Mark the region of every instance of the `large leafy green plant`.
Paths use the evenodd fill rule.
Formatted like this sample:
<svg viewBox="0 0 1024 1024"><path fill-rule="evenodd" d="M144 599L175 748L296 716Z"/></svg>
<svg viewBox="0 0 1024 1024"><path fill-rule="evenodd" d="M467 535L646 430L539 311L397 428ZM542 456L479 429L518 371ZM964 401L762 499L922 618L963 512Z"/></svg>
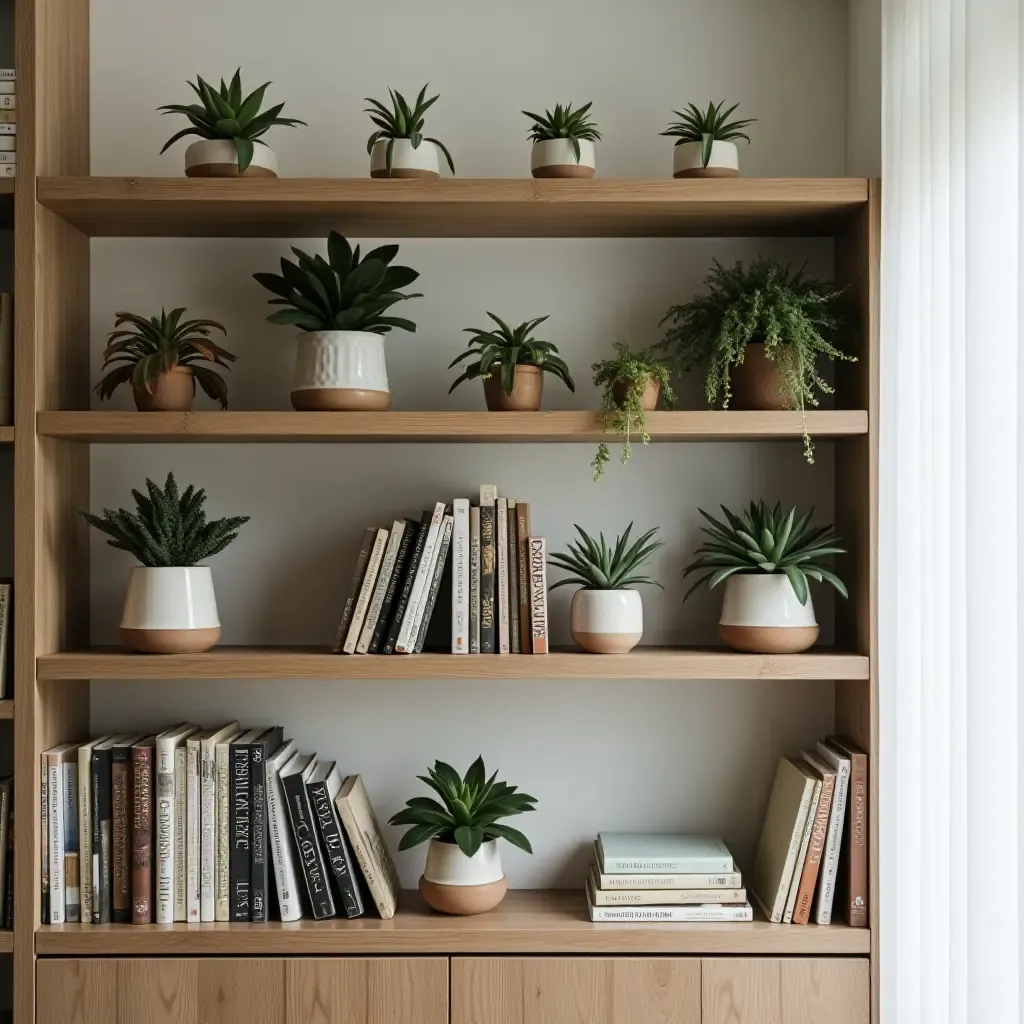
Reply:
<svg viewBox="0 0 1024 1024"><path fill-rule="evenodd" d="M253 278L276 296L268 303L285 307L269 315L266 320L277 325L295 325L305 332L340 330L363 331L385 334L395 327L415 333L416 325L410 320L384 314L390 307L401 301L422 295L399 291L419 278L418 272L408 267L391 265L399 250L396 244L384 245L370 251L361 259L359 245L353 249L341 234L331 231L327 243L328 259L292 248L297 264L281 257L282 274L256 273Z"/></svg>
<svg viewBox="0 0 1024 1024"><path fill-rule="evenodd" d="M709 538L696 551L694 560L685 568L684 577L693 573L701 574L685 596L684 600L706 581L710 590L734 574L786 574L801 604L806 604L809 591L808 579L831 584L844 598L849 595L843 581L820 562L821 558L845 553L833 526L811 527L813 508L799 515L795 506L786 512L778 502L772 509L760 500L752 503L738 516L721 505L726 522L722 522L700 509L700 513L710 526L700 528Z"/></svg>
<svg viewBox="0 0 1024 1024"><path fill-rule="evenodd" d="M528 853L532 853L530 842L524 834L515 828L497 823L502 819L535 810L536 798L517 791L516 787L497 780L497 771L488 778L482 757L477 757L462 779L454 768L439 760L420 779L441 798L441 802L429 797L413 797L406 802L406 807L391 817L390 824L410 827L399 842L399 850L405 850L432 839L448 843L455 843L467 857L473 857L485 840L503 838Z"/></svg>
<svg viewBox="0 0 1024 1024"><path fill-rule="evenodd" d="M652 528L630 545L629 540L634 523L630 523L622 535L617 538L613 546L608 546L602 532L596 541L579 526L575 526L581 541L568 543L568 554L553 553L549 561L550 565L571 573L569 577L557 581L549 589L570 585L593 590L617 590L631 588L638 584L662 585L651 577L643 574L642 570L655 551L664 545L662 541L652 539L658 528Z"/></svg>
<svg viewBox="0 0 1024 1024"><path fill-rule="evenodd" d="M133 488L137 509L135 513L120 509L104 509L101 517L87 512L81 513L88 523L109 537L108 544L112 547L130 552L144 567L182 567L193 566L216 555L236 539L238 528L250 520L248 516L227 518L207 521L203 506L207 497L204 489L197 490L191 485L181 495L172 472L168 474L163 490L147 477L146 484L148 496Z"/></svg>
<svg viewBox="0 0 1024 1024"><path fill-rule="evenodd" d="M166 142L161 153L183 137L194 135L206 140L221 139L233 142L237 154L239 174L244 173L252 163L255 144L266 145L261 138L274 125L294 126L307 124L302 120L279 117L285 103L278 104L261 113L265 91L271 83L266 83L248 95L243 94L239 67L228 85L221 79L219 90L197 75L197 83L187 82L199 98L200 104L171 104L158 108L163 114L172 113L184 115L192 126L179 131Z"/></svg>
<svg viewBox="0 0 1024 1024"><path fill-rule="evenodd" d="M743 129L756 122L756 119L735 120L730 122L729 118L737 108L737 103L723 111L724 101L718 104L710 103L707 110L703 111L691 102L685 111L672 111L680 120L671 124L661 135L677 138L676 146L689 142L700 142L702 166L706 168L710 160L714 141L733 141L740 139L751 142Z"/></svg>
<svg viewBox="0 0 1024 1024"><path fill-rule="evenodd" d="M573 111L571 102L564 107L557 103L553 111L547 109L543 116L524 110L523 114L532 119L533 123L528 130L528 136L534 143L559 139L568 139L572 146L577 164L581 159L579 140L596 141L601 140L601 134L596 125L588 116L592 101Z"/></svg>
<svg viewBox="0 0 1024 1024"><path fill-rule="evenodd" d="M497 324L497 329L466 328L465 332L474 335L468 349L453 360L449 369L468 359L474 358L450 387L449 394L463 381L478 378L488 379L497 367L504 392L511 396L515 382L515 369L517 365L535 366L558 377L574 393L575 385L568 367L557 353L557 348L553 343L533 338L532 333L548 316L525 322L513 328L489 311L487 315Z"/></svg>
<svg viewBox="0 0 1024 1024"><path fill-rule="evenodd" d="M727 269L717 261L705 281L707 293L670 309L661 322L670 324L659 347L669 352L681 370L688 371L705 361L709 364L705 387L708 403L715 404L721 394L722 408L728 408L732 393L730 377L734 367L743 363L749 343L763 342L766 357L774 363L781 377L781 393L788 406L804 414L808 406L818 406L818 392L829 394L834 390L819 374L818 359L856 361L838 348L836 343L847 326L842 300L843 289L805 277L803 270L795 272L773 257L758 257L746 266L740 262ZM806 459L813 464L813 447L805 430L804 437Z"/></svg>
<svg viewBox="0 0 1024 1024"><path fill-rule="evenodd" d="M227 409L227 384L216 371L200 364L205 362L225 367L237 357L210 339L211 330L226 331L219 322L203 319L181 320L186 308L181 307L149 318L123 311L115 313L115 330L110 333L104 353L103 376L94 389L101 400L108 400L119 385L130 381L135 390L152 394L159 376L180 366L188 366L206 394Z"/></svg>
<svg viewBox="0 0 1024 1024"><path fill-rule="evenodd" d="M394 142L399 139L405 139L411 142L413 149L418 149L423 141L433 143L443 153L450 169L454 175L453 160L446 146L439 139L422 136L425 112L439 99L439 94L425 100L427 84L421 90L415 102L411 107L400 93L389 88L392 105L390 110L378 100L368 97L363 100L371 106L364 110L376 126L376 130L368 137L367 154L371 153L375 144L382 139L387 139L385 159L387 172L391 174Z"/></svg>

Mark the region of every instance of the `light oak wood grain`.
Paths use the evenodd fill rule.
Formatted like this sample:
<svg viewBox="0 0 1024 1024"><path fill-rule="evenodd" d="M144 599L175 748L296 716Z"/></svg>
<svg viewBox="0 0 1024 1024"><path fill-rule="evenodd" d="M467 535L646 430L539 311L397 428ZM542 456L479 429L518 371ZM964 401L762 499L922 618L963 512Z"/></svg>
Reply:
<svg viewBox="0 0 1024 1024"><path fill-rule="evenodd" d="M197 988L198 1024L286 1024L285 960L249 959L204 959L198 961Z"/></svg>
<svg viewBox="0 0 1024 1024"><path fill-rule="evenodd" d="M198 1001L198 964L196 960L170 958L153 960L117 960L118 1024L196 1024L199 1012Z"/></svg>
<svg viewBox="0 0 1024 1024"><path fill-rule="evenodd" d="M14 443L15 436L14 427L12 426L4 426L0 428L0 444L6 445Z"/></svg>
<svg viewBox="0 0 1024 1024"><path fill-rule="evenodd" d="M0 954L9 954L13 952L14 948L14 934L13 930L4 930L0 932Z"/></svg>
<svg viewBox="0 0 1024 1024"><path fill-rule="evenodd" d="M15 703L13 699L6 700L0 700L0 720L12 720L14 717L14 707Z"/></svg>
<svg viewBox="0 0 1024 1024"><path fill-rule="evenodd" d="M113 960L58 960L40 960L34 971L38 970L38 977L33 976L33 982L38 982L38 1016L36 1010L33 984L32 1014L19 1020L35 1021L39 1024L118 1024L118 963Z"/></svg>

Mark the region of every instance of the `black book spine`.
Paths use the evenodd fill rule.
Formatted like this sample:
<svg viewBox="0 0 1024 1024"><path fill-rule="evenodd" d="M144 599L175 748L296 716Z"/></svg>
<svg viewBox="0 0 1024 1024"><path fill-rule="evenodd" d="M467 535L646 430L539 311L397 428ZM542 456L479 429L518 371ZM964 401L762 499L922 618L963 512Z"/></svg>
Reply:
<svg viewBox="0 0 1024 1024"><path fill-rule="evenodd" d="M111 922L112 902L112 801L111 778L111 748L104 748L93 752L91 762L93 794L93 872L92 876L93 892L93 924L107 924Z"/></svg>
<svg viewBox="0 0 1024 1024"><path fill-rule="evenodd" d="M418 528L413 548L407 564L404 576L396 598L393 612L381 650L382 654L393 654L404 616L433 515L432 510L424 513Z"/></svg>
<svg viewBox="0 0 1024 1024"><path fill-rule="evenodd" d="M480 650L482 654L494 654L496 650L497 633L496 622L496 507L492 505L481 505L480 511L481 559L480 578Z"/></svg>
<svg viewBox="0 0 1024 1024"><path fill-rule="evenodd" d="M284 778L283 785L297 850L303 869L310 906L315 919L319 920L336 916L335 906L326 875L324 862L319 845L311 807L305 783L300 773L295 773Z"/></svg>
<svg viewBox="0 0 1024 1024"><path fill-rule="evenodd" d="M414 649L414 653L422 653L424 648L429 628L434 612L438 595L448 562L448 556L450 545L453 525L450 521L444 528L438 539L439 549L433 575L430 584L430 588L424 609L424 613ZM450 611L449 613L449 636L450 634ZM450 594L450 584L447 592Z"/></svg>
<svg viewBox="0 0 1024 1024"><path fill-rule="evenodd" d="M42 843L40 852L41 864L41 923L47 926L50 922L49 877L49 859L47 842L48 830L48 775L47 760L44 755L41 764L41 790L40 794L41 820L41 833Z"/></svg>
<svg viewBox="0 0 1024 1024"><path fill-rule="evenodd" d="M334 888L346 917L353 918L361 916L364 910L358 891L358 884L352 869L352 860L325 781L307 784L307 790L325 854L330 865L334 881Z"/></svg>
<svg viewBox="0 0 1024 1024"><path fill-rule="evenodd" d="M251 752L249 744L232 744L229 749L229 830L230 842L229 873L230 921L249 921L251 917L251 889L250 885L251 849Z"/></svg>
<svg viewBox="0 0 1024 1024"><path fill-rule="evenodd" d="M390 615L407 568L410 555L419 531L419 522L407 519L392 572L368 649L368 654L379 654L381 649L390 621Z"/></svg>
<svg viewBox="0 0 1024 1024"><path fill-rule="evenodd" d="M283 728L275 727L250 746L251 817L251 921L264 922L268 920L268 902L270 889L268 845L269 841L266 785L266 759L278 750L283 741Z"/></svg>

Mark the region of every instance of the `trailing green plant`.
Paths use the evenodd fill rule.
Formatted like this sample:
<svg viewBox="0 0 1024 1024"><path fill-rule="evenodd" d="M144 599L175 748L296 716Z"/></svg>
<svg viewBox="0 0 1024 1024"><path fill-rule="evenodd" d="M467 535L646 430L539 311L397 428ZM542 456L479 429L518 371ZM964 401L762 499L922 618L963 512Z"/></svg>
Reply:
<svg viewBox="0 0 1024 1024"><path fill-rule="evenodd" d="M249 520L248 516L225 518L207 521L203 506L207 497L204 489L197 490L191 485L180 495L173 473L168 473L163 490L147 477L146 484L148 496L135 489L131 491L137 506L135 514L124 509L104 509L101 517L85 511L81 513L89 524L108 536L107 545L131 553L144 567L187 567L203 562L222 551L236 538L238 529Z"/></svg>
<svg viewBox="0 0 1024 1024"><path fill-rule="evenodd" d="M101 400L108 400L119 385L130 382L136 390L153 394L158 377L180 366L187 366L206 394L227 409L227 385L218 372L200 363L210 363L227 368L237 357L210 339L211 330L227 331L219 322L204 319L182 320L186 307L180 307L168 313L163 309L159 315L148 318L124 311L115 313L115 330L108 335L103 364L104 374L94 390Z"/></svg>
<svg viewBox="0 0 1024 1024"><path fill-rule="evenodd" d="M178 132L164 144L161 154L182 137L194 135L207 140L221 139L233 142L237 156L239 173L244 173L253 161L255 144L266 145L261 138L274 125L294 126L307 124L302 120L279 117L285 103L278 104L261 113L265 91L271 83L266 83L248 95L244 96L239 67L228 85L222 77L218 90L197 75L197 83L187 82L199 98L200 104L170 104L158 108L159 112L185 115L192 126Z"/></svg>
<svg viewBox="0 0 1024 1024"><path fill-rule="evenodd" d="M675 146L690 142L700 142L702 166L706 168L710 160L714 141L750 140L743 130L757 121L754 119L728 121L737 108L737 103L723 111L725 100L716 105L712 101L705 112L691 102L685 111L672 111L680 121L671 123L660 135L676 138Z"/></svg>
<svg viewBox="0 0 1024 1024"><path fill-rule="evenodd" d="M845 598L849 595L843 582L820 562L821 558L845 553L833 525L811 527L812 508L798 516L795 506L784 512L780 503L771 508L763 501L753 502L738 516L721 505L726 522L721 522L701 509L700 513L710 526L700 528L709 538L695 551L695 559L684 569L684 577L693 573L701 574L685 595L684 600L706 581L710 590L734 574L786 574L801 604L806 604L809 591L808 579L830 584Z"/></svg>
<svg viewBox="0 0 1024 1024"><path fill-rule="evenodd" d="M574 526L581 540L567 543L568 553L554 553L549 560L550 565L573 574L553 584L549 589L553 590L561 586L572 585L591 590L617 590L631 588L638 584L662 585L649 576L642 574L642 570L655 551L664 545L662 540L651 540L658 528L652 528L630 545L629 540L633 525L632 521L622 535L617 538L613 546L608 546L602 532L596 541L578 525Z"/></svg>
<svg viewBox="0 0 1024 1024"><path fill-rule="evenodd" d="M547 109L543 116L525 110L521 112L534 121L528 130L527 135L534 143L551 140L568 139L572 146L576 162L579 163L581 156L579 140L594 142L600 140L602 136L595 123L587 116L592 106L592 101L573 111L571 102L564 107L557 103L553 111Z"/></svg>
<svg viewBox="0 0 1024 1024"><path fill-rule="evenodd" d="M535 810L536 798L517 791L518 787L497 781L497 771L487 778L483 758L478 756L462 778L454 768L439 760L420 779L441 798L441 803L430 797L413 797L406 802L405 808L391 817L390 824L410 827L399 842L398 850L405 850L432 839L457 844L466 857L474 857L484 841L503 838L528 853L532 853L530 842L522 832L507 825L499 824L500 820Z"/></svg>
<svg viewBox="0 0 1024 1024"><path fill-rule="evenodd" d="M451 362L449 370L467 359L476 358L463 371L450 387L449 394L463 381L478 378L489 379L493 372L499 372L503 391L511 396L515 383L515 368L519 365L535 366L558 377L574 393L575 385L567 365L557 354L557 348L553 343L533 338L532 333L548 316L527 321L513 328L489 311L487 315L497 324L497 329L466 328L465 332L474 335L468 349Z"/></svg>
<svg viewBox="0 0 1024 1024"><path fill-rule="evenodd" d="M423 141L433 143L444 155L450 169L454 175L453 160L446 146L439 139L422 136L425 112L439 99L439 94L425 100L428 85L424 85L412 107L400 93L389 88L392 106L390 110L378 100L368 97L363 101L371 105L364 110L378 128L368 137L367 154L371 153L375 144L382 139L388 140L385 157L387 172L391 174L394 142L403 138L411 142L413 149L418 149Z"/></svg>
<svg viewBox="0 0 1024 1024"><path fill-rule="evenodd" d="M402 300L421 297L421 293L406 293L399 290L414 282L420 275L409 267L391 265L399 250L398 244L384 245L370 251L361 260L359 245L353 249L342 235L332 230L327 241L328 259L292 247L297 263L281 257L282 274L256 273L252 277L275 296L269 303L286 307L269 315L266 320L277 325L294 325L304 332L342 330L363 331L386 335L393 327L415 333L416 325L411 320L383 314L393 305Z"/></svg>
<svg viewBox="0 0 1024 1024"><path fill-rule="evenodd" d="M728 408L732 394L731 369L743 363L748 344L763 341L765 356L774 363L781 377L780 391L786 404L804 415L808 406L818 406L818 392L832 394L833 388L819 375L818 359L857 361L837 348L837 340L848 326L842 302L843 289L805 277L803 270L795 272L775 258L760 256L747 265L740 262L727 269L717 261L706 279L707 293L670 309L660 323L671 322L658 348L668 351L680 369L687 372L705 360L709 364L705 390L708 402L715 405L721 395L723 408ZM813 463L813 447L805 427L804 440L806 461Z"/></svg>
<svg viewBox="0 0 1024 1024"><path fill-rule="evenodd" d="M634 350L624 343L615 342L615 358L598 361L592 365L594 385L602 388L601 409L604 430L624 437L619 466L625 467L631 455L632 435L637 434L645 445L650 441L642 400L648 381L659 384L661 397L667 407L672 407L677 399L670 383L670 370L649 348ZM608 444L602 440L592 463L595 482L600 480L610 459Z"/></svg>

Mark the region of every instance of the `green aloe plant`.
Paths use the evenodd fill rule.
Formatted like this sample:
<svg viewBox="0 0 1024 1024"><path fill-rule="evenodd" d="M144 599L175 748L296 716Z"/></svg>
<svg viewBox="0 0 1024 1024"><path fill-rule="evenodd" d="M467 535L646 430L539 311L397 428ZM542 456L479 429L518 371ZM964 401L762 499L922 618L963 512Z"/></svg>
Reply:
<svg viewBox="0 0 1024 1024"><path fill-rule="evenodd" d="M652 528L630 545L629 540L633 526L632 522L610 547L601 533L596 541L578 525L574 526L580 537L580 542L569 542L567 554L553 553L548 564L568 572L570 576L553 584L549 589L570 585L592 590L617 590L631 588L638 584L647 584L661 587L660 583L641 571L652 556L664 543L660 540L652 540L658 528Z"/></svg>
<svg viewBox="0 0 1024 1024"><path fill-rule="evenodd" d="M671 124L661 135L677 138L676 146L689 142L699 142L702 147L701 152L702 166L706 168L710 160L714 141L733 141L740 139L751 142L743 129L756 122L756 119L728 121L737 108L737 103L723 111L724 101L716 105L712 101L705 112L691 102L685 111L672 111L680 120Z"/></svg>
<svg viewBox="0 0 1024 1024"><path fill-rule="evenodd" d="M411 107L400 93L389 88L392 105L390 110L378 100L368 97L363 101L371 105L364 110L376 126L376 130L370 134L367 144L367 154L371 153L375 144L382 139L388 140L385 159L387 171L391 174L394 142L399 139L408 139L417 150L423 141L430 142L437 146L444 155L450 169L454 175L453 160L446 146L436 138L422 136L425 112L439 99L439 94L429 99L425 99L428 84L421 89L415 102Z"/></svg>
<svg viewBox="0 0 1024 1024"><path fill-rule="evenodd" d="M601 134L596 125L588 116L593 102L589 102L574 111L571 102L564 107L557 103L553 111L547 109L543 116L524 110L523 114L532 119L533 123L528 130L528 137L534 142L562 139L568 139L572 146L577 164L581 158L579 140L596 141L601 140Z"/></svg>

